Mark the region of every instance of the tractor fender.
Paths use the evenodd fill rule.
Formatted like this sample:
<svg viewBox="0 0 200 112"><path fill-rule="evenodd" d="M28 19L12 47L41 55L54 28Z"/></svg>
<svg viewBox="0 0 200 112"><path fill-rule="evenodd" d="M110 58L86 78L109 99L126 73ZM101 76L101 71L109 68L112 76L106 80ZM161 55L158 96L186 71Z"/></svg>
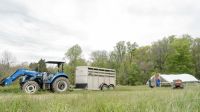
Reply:
<svg viewBox="0 0 200 112"><path fill-rule="evenodd" d="M68 80L68 76L63 74L59 74L61 75L56 75L50 80L50 84L52 84L57 78L62 77L67 78Z"/></svg>

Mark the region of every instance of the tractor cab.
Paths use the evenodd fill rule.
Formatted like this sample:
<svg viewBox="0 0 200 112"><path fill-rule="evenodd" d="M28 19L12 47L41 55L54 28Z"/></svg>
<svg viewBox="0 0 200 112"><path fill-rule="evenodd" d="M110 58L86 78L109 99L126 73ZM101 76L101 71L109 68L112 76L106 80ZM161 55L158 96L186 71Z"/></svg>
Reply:
<svg viewBox="0 0 200 112"><path fill-rule="evenodd" d="M54 73L50 72L44 72L42 73L43 85L42 83L43 87L41 88L46 89L53 89L53 91L63 92L64 91L69 87L68 75L64 73L64 63L66 62L60 61L48 61L44 63L49 64L57 65L57 70L54 71ZM62 82L59 82L60 81Z"/></svg>
<svg viewBox="0 0 200 112"><path fill-rule="evenodd" d="M47 61L46 64L56 64L58 69L57 71L58 73L61 72L63 73L64 71L64 63L66 62L60 61Z"/></svg>
<svg viewBox="0 0 200 112"><path fill-rule="evenodd" d="M55 65L58 67L53 66L53 68L48 68L47 72L42 72L41 75L43 78L43 80L46 80L43 82L51 83L49 82L53 82L51 81L56 77L61 75L66 76L67 76L64 72L64 63L66 62L60 61L46 61L45 63L49 65Z"/></svg>

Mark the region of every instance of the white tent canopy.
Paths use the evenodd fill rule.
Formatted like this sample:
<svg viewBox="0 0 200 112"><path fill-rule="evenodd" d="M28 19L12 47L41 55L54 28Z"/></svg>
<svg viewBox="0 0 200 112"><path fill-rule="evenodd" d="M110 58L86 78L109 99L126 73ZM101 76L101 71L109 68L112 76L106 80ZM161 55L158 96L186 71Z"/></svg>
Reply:
<svg viewBox="0 0 200 112"><path fill-rule="evenodd" d="M176 80L179 79L183 81L184 82L198 82L198 78L197 80L193 75L187 74L175 74L177 75L173 74L161 74L159 75L161 79L161 83L164 82L170 83L174 81L172 80ZM151 79L154 79L155 77L156 76L152 76Z"/></svg>

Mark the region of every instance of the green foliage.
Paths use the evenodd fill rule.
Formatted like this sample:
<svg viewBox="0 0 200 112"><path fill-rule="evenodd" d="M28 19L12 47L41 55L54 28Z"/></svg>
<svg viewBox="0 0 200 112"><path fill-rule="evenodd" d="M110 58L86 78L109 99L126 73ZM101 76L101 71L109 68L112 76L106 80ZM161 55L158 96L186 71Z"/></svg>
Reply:
<svg viewBox="0 0 200 112"><path fill-rule="evenodd" d="M154 72L159 73L172 73L176 74L181 73L188 73L193 74L193 73L198 77L200 78L200 39L194 39L194 40L188 35L183 35L179 37L172 35L173 36L166 37L161 40L155 42L150 46L148 46L138 47L136 43L127 42L123 41L118 42L114 48L114 50L109 53L105 51L94 51L92 54L92 61L91 65L94 66L100 67L104 67L116 69L117 73L117 82L118 84L127 85L132 85L145 84L146 82L149 78Z"/></svg>
<svg viewBox="0 0 200 112"><path fill-rule="evenodd" d="M82 50L80 46L77 44L75 45L68 49L68 50L65 54L65 55L69 60L70 61L69 64L73 66L76 66L78 62L79 63L81 61L83 61L83 59L81 59Z"/></svg>
<svg viewBox="0 0 200 112"><path fill-rule="evenodd" d="M86 65L98 67L108 68L115 69L117 73L117 84L124 85L136 85L145 84L146 82L153 73L163 73L167 74L174 73L172 74L185 73L194 74L198 78L200 78L200 38L195 39L188 35L184 35L180 36L172 35L173 36L166 37L151 44L153 45L139 47L134 41L134 43L122 41L120 41L115 45L113 50L109 52L102 50L93 51L91 54L91 60L87 61L82 58L82 51L81 47L77 44L73 46L66 51L65 56L69 62L65 64L64 69L65 73L69 74L70 82L74 85L75 70L77 66L86 66ZM30 69L38 71L43 71L41 72L47 71L46 69L45 60L41 60L37 63L31 63L29 66ZM4 63L0 63L0 73L8 75L12 72L10 70L11 68ZM3 60L3 62L13 62L11 61L5 61L6 59L11 60L9 53L5 53ZM51 71L55 71L55 69L51 67ZM16 71L16 67L11 69Z"/></svg>
<svg viewBox="0 0 200 112"><path fill-rule="evenodd" d="M181 37L177 38L177 36L172 35L167 38L163 38L163 39L153 43L152 47L151 48L151 59L154 67L154 71L156 71L162 73L176 73L174 74L183 73L190 73L190 74L194 73L192 58L191 46L192 44L192 37L191 37L188 35L182 35Z"/></svg>
<svg viewBox="0 0 200 112"><path fill-rule="evenodd" d="M182 37L184 38L177 38L169 45L171 45L171 49L172 49L167 59L167 64L166 64L168 68L168 72L173 73L193 73L192 70L193 72L192 61L192 55L190 50L191 44L191 38L187 37Z"/></svg>
<svg viewBox="0 0 200 112"><path fill-rule="evenodd" d="M30 63L29 65L29 69L35 71L36 71L38 67L38 63Z"/></svg>
<svg viewBox="0 0 200 112"><path fill-rule="evenodd" d="M139 69L137 64L133 63L132 64L128 65L130 64L126 65L127 70L126 68L126 74L127 74L125 82L125 85L138 85L141 79L140 80L141 77Z"/></svg>
<svg viewBox="0 0 200 112"><path fill-rule="evenodd" d="M82 58L81 59L82 51L82 50L80 46L76 44L77 45L75 45L68 49L68 50L65 54L66 57L69 61L69 63L64 66L64 72L68 74L69 76L69 77L71 84L74 84L75 80L75 70L77 66L83 66L87 65L86 61Z"/></svg>
<svg viewBox="0 0 200 112"><path fill-rule="evenodd" d="M125 58L126 52L126 48L125 41L122 41L118 42L114 48L113 54L114 52L115 56L115 57L117 64L119 64L123 62Z"/></svg>
<svg viewBox="0 0 200 112"><path fill-rule="evenodd" d="M45 60L41 59L37 62L39 63L31 63L29 64L29 68L34 71L43 72L47 72L47 68L46 65Z"/></svg>
<svg viewBox="0 0 200 112"><path fill-rule="evenodd" d="M151 47L151 58L154 66L154 70L155 69L160 72L162 73L163 71L163 73L166 72L166 67L165 65L168 57L170 53L171 47L170 49L171 45L170 47L170 41L173 39L169 39L174 37L171 36L170 38L163 38L163 39L153 43L153 45Z"/></svg>
<svg viewBox="0 0 200 112"><path fill-rule="evenodd" d="M195 68L194 72L196 77L199 78L200 78L200 38L197 38L193 40L192 45L192 49L191 47L192 51L192 59L194 66L194 70Z"/></svg>
<svg viewBox="0 0 200 112"><path fill-rule="evenodd" d="M37 67L36 71L43 72L47 72L47 70L45 60L41 59L38 63L38 67Z"/></svg>
<svg viewBox="0 0 200 112"><path fill-rule="evenodd" d="M94 51L93 53L92 51L91 58L92 62L91 65L95 67L100 67L105 68L110 67L108 65L108 61L109 59L107 51Z"/></svg>
<svg viewBox="0 0 200 112"><path fill-rule="evenodd" d="M65 64L64 67L64 72L69 76L69 80L71 84L74 84L75 82L75 69L77 69L73 66L71 66L67 64Z"/></svg>
<svg viewBox="0 0 200 112"><path fill-rule="evenodd" d="M139 69L140 73L139 75L141 76L140 79L138 79L139 82L143 84L145 84L148 79L149 79L150 75L154 69L154 66L152 61L151 52L151 47L149 46L143 46L145 47L141 47L137 49L136 49L135 53L134 60L136 63Z"/></svg>
<svg viewBox="0 0 200 112"><path fill-rule="evenodd" d="M119 84L126 85L135 85L136 81L137 81L136 77L137 77L139 73L138 66L135 64L134 59L135 52L137 45L136 43L127 42L126 45L124 41L121 41L116 44L116 45L113 52L111 54L111 58L114 58L110 60L117 64L114 65L116 65L115 68L117 72L117 81Z"/></svg>

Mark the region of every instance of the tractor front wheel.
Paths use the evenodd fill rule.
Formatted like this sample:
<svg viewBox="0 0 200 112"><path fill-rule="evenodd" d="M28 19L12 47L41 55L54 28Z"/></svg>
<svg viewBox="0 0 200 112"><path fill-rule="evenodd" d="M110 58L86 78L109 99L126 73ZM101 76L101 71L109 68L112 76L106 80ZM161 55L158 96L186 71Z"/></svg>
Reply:
<svg viewBox="0 0 200 112"><path fill-rule="evenodd" d="M52 87L53 92L61 93L67 91L69 88L69 83L68 79L64 77L59 77L61 78L58 78L53 82Z"/></svg>
<svg viewBox="0 0 200 112"><path fill-rule="evenodd" d="M37 82L33 81L28 81L22 85L22 89L25 93L32 94L36 93L39 89L40 88Z"/></svg>

